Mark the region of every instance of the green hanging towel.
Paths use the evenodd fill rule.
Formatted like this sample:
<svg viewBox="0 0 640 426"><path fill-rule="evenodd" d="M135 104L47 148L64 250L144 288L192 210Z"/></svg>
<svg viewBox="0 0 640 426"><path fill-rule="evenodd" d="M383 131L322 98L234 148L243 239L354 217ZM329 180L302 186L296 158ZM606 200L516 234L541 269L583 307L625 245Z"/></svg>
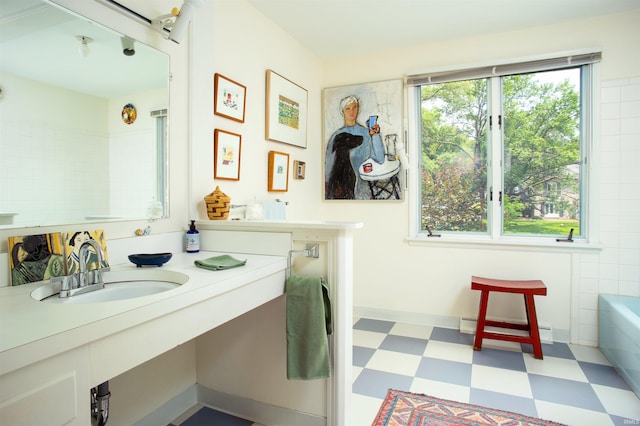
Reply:
<svg viewBox="0 0 640 426"><path fill-rule="evenodd" d="M286 324L287 346L287 379L309 380L327 378L330 374L328 335L332 334L332 325L331 308L327 284L323 277L302 277L291 275L286 282Z"/></svg>
<svg viewBox="0 0 640 426"><path fill-rule="evenodd" d="M222 270L246 265L247 260L240 260L236 259L229 255L221 255L219 256L211 257L206 259L198 260L194 262L196 266L202 268L212 270Z"/></svg>

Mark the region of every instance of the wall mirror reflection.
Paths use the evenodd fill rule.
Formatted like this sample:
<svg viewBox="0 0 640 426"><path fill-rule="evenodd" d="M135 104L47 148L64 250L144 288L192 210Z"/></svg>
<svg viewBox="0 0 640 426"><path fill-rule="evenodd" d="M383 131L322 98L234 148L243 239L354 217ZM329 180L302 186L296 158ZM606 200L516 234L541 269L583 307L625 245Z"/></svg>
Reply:
<svg viewBox="0 0 640 426"><path fill-rule="evenodd" d="M0 227L42 226L165 217L167 210L167 136L169 93L169 58L166 54L54 5L37 0L1 0L0 10Z"/></svg>

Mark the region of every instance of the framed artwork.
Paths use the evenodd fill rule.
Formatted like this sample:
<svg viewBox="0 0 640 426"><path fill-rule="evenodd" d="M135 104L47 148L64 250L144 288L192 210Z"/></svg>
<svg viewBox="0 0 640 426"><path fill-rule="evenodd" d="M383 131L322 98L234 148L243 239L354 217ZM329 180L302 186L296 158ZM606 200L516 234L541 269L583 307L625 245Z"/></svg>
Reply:
<svg viewBox="0 0 640 426"><path fill-rule="evenodd" d="M302 161L296 160L294 160L294 178L297 179L305 179L305 175L306 163Z"/></svg>
<svg viewBox="0 0 640 426"><path fill-rule="evenodd" d="M245 119L246 97L246 87L220 74L216 73L214 76L214 114L221 116L243 123Z"/></svg>
<svg viewBox="0 0 640 426"><path fill-rule="evenodd" d="M266 139L285 143L304 148L307 146L307 90L276 73L271 70L267 70L266 77Z"/></svg>
<svg viewBox="0 0 640 426"><path fill-rule="evenodd" d="M268 160L268 191L273 192L286 192L288 189L289 154L270 150Z"/></svg>
<svg viewBox="0 0 640 426"><path fill-rule="evenodd" d="M402 182L402 170L398 155L399 149L404 149L402 112L403 100L403 82L399 79L393 80L323 89L323 111L324 121L323 136L325 141L324 170L324 199L329 200L401 200L403 195Z"/></svg>
<svg viewBox="0 0 640 426"><path fill-rule="evenodd" d="M240 180L241 139L241 135L217 129L214 132L214 179Z"/></svg>
<svg viewBox="0 0 640 426"><path fill-rule="evenodd" d="M81 259L87 266L87 270L97 269L109 266L108 261L107 241L104 230L81 230L73 232L66 232L62 234L64 242L64 250L66 265L66 274L72 274L79 271L80 253L80 248L85 241L90 240L94 240L101 246L104 256L104 261L101 263L98 255L93 247L90 248L85 259Z"/></svg>
<svg viewBox="0 0 640 426"><path fill-rule="evenodd" d="M64 246L61 233L51 233L47 234L42 234L22 236L14 236L8 237L9 258L11 285L16 286L33 282L50 279L54 277L65 275Z"/></svg>

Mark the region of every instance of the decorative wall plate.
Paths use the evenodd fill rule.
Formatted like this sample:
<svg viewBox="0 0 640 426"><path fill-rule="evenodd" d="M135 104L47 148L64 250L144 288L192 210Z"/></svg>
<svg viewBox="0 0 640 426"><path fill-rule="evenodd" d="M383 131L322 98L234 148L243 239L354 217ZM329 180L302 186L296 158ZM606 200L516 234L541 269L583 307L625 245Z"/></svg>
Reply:
<svg viewBox="0 0 640 426"><path fill-rule="evenodd" d="M126 124L130 124L134 123L137 117L137 113L136 109L132 104L128 103L123 108L121 113L122 119Z"/></svg>

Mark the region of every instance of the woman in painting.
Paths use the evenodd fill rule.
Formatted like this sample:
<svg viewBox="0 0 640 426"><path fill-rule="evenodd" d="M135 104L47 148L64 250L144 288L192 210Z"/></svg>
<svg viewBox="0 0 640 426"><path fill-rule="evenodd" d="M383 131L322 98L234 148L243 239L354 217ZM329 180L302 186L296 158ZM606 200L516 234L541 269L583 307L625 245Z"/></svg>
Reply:
<svg viewBox="0 0 640 426"><path fill-rule="evenodd" d="M379 126L368 120L368 128L357 122L360 107L358 97L351 95L340 100L340 112L344 119L344 126L337 130L331 137L328 143L325 158L325 199L371 199L371 194L368 188L361 179L358 170L365 160L370 158L379 163L383 163L385 159L385 153Z"/></svg>
<svg viewBox="0 0 640 426"><path fill-rule="evenodd" d="M64 263L61 256L53 254L49 246L46 235L32 235L23 237L22 242L16 243L11 250L12 262L13 266L12 271L12 285L19 285L49 279L53 277L62 275L64 271Z"/></svg>
<svg viewBox="0 0 640 426"><path fill-rule="evenodd" d="M74 233L67 243L72 249L71 253L67 256L67 263L68 273L70 274L78 272L80 260L79 255L80 248L84 242L93 239L92 235L87 231L79 231ZM101 265L97 254L91 250L86 251L88 258L82 260L87 264L87 270L98 269L106 265Z"/></svg>

